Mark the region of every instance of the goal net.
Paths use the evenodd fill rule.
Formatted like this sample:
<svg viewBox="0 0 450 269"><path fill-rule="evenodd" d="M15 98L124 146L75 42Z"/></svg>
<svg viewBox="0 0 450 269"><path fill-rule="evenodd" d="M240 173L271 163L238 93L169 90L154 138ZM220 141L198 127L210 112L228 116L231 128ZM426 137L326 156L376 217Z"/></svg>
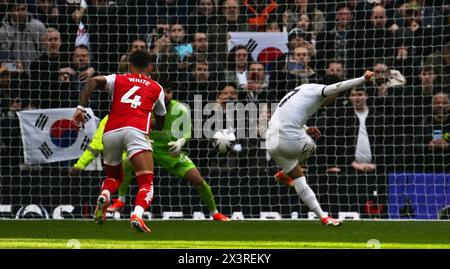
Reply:
<svg viewBox="0 0 450 269"><path fill-rule="evenodd" d="M91 219L104 175L100 153L90 145L99 122L109 113L111 95L106 91L96 91L90 100L86 128L78 130L70 121L82 90L89 77L128 72L128 54L137 49L148 49L155 58L151 77L173 92L173 98L190 107L191 137L183 149L211 187L218 210L234 219L315 219L314 215L300 200L294 189L278 184L273 176L280 169L265 151L265 133L268 121L277 104L287 92L304 83L329 84L361 76L365 70L374 70L375 81L341 95L311 116L307 126L316 126L321 132L315 152L303 166L308 183L316 194L323 209L333 217L345 219L448 219L450 202L450 124L449 83L450 73L449 5L444 1L395 1L221 0L118 0L114 1L66 0L40 1L11 0L0 3L0 38L1 136L0 219L38 218ZM183 218L208 219L210 214L194 186L185 179L176 176L175 160L170 160L171 168L165 170L160 163L155 163L154 199L146 218L157 219ZM214 134L225 129L233 131L237 140L222 154L214 144ZM137 186L134 178L126 197L126 206L121 213L111 214L110 218L127 219L133 207ZM92 153L91 161L80 166L78 160L85 150Z"/></svg>

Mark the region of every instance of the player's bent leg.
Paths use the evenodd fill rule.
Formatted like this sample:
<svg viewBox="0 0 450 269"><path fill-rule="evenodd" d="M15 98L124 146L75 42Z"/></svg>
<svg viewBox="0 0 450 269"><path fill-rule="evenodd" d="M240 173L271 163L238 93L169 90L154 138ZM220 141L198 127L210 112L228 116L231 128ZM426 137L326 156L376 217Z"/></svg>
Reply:
<svg viewBox="0 0 450 269"><path fill-rule="evenodd" d="M210 213L215 221L221 221L223 222L230 221L230 218L226 216L219 212L218 212L213 194L209 185L203 178L197 168L193 167L195 168L190 169L186 172L184 177L195 187L202 201L207 207Z"/></svg>
<svg viewBox="0 0 450 269"><path fill-rule="evenodd" d="M133 168L128 160L124 160L123 165L124 173L124 177L122 182L119 187L118 192L118 198L116 199L112 199L112 204L108 207L107 211L113 213L117 212L121 212L124 208L126 204L126 198L125 198L128 192L129 188L129 186L134 175L133 172Z"/></svg>
<svg viewBox="0 0 450 269"><path fill-rule="evenodd" d="M109 203L109 197L108 197L104 194L102 194L98 197L96 207L94 213L94 218L96 223L100 225L102 225L106 220L106 211L108 207Z"/></svg>
<svg viewBox="0 0 450 269"><path fill-rule="evenodd" d="M322 224L329 226L339 226L343 223L339 220L337 220L330 217L323 211L319 203L315 194L312 190L307 183L304 175L303 170L300 165L298 165L287 174L291 177L296 179L293 180L295 190L301 199L308 207L311 210L321 219Z"/></svg>
<svg viewBox="0 0 450 269"><path fill-rule="evenodd" d="M294 186L293 179L284 173L283 170L279 170L274 176L275 180L280 184L284 185L288 187L292 187Z"/></svg>
<svg viewBox="0 0 450 269"><path fill-rule="evenodd" d="M111 195L116 192L120 184L123 179L123 171L122 164L120 163L116 165L105 165L107 177L102 184L101 193L97 200L96 207L94 213L94 218L97 224L103 224L106 220L106 215L107 209L109 205Z"/></svg>
<svg viewBox="0 0 450 269"><path fill-rule="evenodd" d="M134 168L137 179L139 190L136 196L135 203L135 208L130 219L131 226L139 232L150 233L151 231L146 225L142 218L143 214L147 208L151 205L153 198L153 180L154 176L153 171L153 160L151 151L145 150L133 155L130 160Z"/></svg>

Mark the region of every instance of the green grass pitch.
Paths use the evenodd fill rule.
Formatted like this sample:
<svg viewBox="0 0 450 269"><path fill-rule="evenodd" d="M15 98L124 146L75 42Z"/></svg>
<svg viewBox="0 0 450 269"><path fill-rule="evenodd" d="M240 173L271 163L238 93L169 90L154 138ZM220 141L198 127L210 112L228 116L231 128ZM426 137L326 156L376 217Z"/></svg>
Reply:
<svg viewBox="0 0 450 269"><path fill-rule="evenodd" d="M79 248L88 249L144 248L148 249L183 248L263 249L267 248L271 249L280 248L288 249L305 248L368 248L368 241L372 239L379 240L381 248L450 248L450 222L410 221L346 221L342 227L325 227L315 221L234 221L226 223L221 223L210 221L193 221L185 220L163 221L147 221L153 232L149 234L141 234L131 229L128 221L107 221L103 226L98 226L92 221L19 221L9 220L0 222L0 248L71 248L70 242L79 242Z"/></svg>

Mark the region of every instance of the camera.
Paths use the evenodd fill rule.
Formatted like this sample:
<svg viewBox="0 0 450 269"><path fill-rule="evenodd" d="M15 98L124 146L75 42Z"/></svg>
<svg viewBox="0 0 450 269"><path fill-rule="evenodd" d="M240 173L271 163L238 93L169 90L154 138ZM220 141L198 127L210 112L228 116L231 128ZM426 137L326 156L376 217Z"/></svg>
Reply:
<svg viewBox="0 0 450 269"><path fill-rule="evenodd" d="M157 37L158 39L162 37L167 35L167 31L163 28L158 28L157 31Z"/></svg>

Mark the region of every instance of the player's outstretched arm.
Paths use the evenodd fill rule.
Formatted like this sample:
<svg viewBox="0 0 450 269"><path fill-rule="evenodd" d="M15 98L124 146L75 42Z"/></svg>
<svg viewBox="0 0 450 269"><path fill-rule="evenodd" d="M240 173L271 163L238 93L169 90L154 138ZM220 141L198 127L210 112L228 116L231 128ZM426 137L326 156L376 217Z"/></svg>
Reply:
<svg viewBox="0 0 450 269"><path fill-rule="evenodd" d="M322 94L325 97L333 95L338 94L347 90L360 86L366 81L373 81L373 77L374 75L372 71L366 71L364 75L364 76L358 78L347 80L327 86L323 89Z"/></svg>
<svg viewBox="0 0 450 269"><path fill-rule="evenodd" d="M84 124L86 120L85 118L85 114L86 112L85 107L87 104L89 99L92 94L92 92L98 88L104 89L107 83L107 79L103 76L98 76L89 79L80 95L80 101L78 106L77 107L73 117L72 122L79 127L83 127L84 129Z"/></svg>
<svg viewBox="0 0 450 269"><path fill-rule="evenodd" d="M89 79L80 95L80 101L79 105L85 107L87 104L89 99L92 94L92 92L98 88L103 89L105 89L107 82L106 78L103 76L97 76Z"/></svg>

